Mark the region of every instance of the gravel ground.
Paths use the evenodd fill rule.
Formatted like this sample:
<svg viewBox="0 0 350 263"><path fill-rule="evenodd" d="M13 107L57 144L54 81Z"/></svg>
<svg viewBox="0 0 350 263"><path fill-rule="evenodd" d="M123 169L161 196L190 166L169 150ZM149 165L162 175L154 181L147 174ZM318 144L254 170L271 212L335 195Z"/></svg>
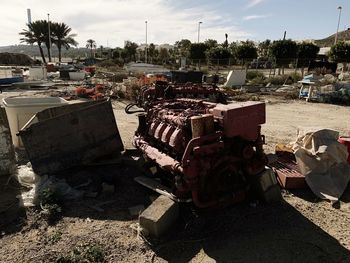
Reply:
<svg viewBox="0 0 350 263"><path fill-rule="evenodd" d="M136 228L137 218L130 215L127 208L137 205L147 206L154 197L152 193L134 183L132 178L140 172L132 165L127 172L120 176L116 192L107 192L96 198L87 198L83 200L66 203L63 208L62 216L54 225L48 225L36 210L21 211L16 205L15 196L18 192L18 186L12 180L7 186L5 178L1 178L0 203L0 262L56 262L58 258L72 256L77 250L99 251L103 254L106 262L316 262L350 262L350 189L346 191L338 209L332 208L329 202L318 200L308 189L290 192L284 190L282 203L270 205L259 203L244 203L222 210L203 213L194 212L191 207L183 206L181 210L180 219L167 235L160 239L145 240L139 235ZM277 142L288 142L295 139L297 127L308 126L329 127L340 131L342 135L350 135L349 107L309 103L298 101L279 101L274 98L267 98L267 123L263 128L267 143L265 149L270 153ZM131 140L137 125L137 116L124 114L124 103L113 102L114 110L120 132L126 147L131 147ZM111 173L118 171L118 167L107 167ZM95 172L88 169L88 173ZM96 206L103 209L96 210Z"/></svg>

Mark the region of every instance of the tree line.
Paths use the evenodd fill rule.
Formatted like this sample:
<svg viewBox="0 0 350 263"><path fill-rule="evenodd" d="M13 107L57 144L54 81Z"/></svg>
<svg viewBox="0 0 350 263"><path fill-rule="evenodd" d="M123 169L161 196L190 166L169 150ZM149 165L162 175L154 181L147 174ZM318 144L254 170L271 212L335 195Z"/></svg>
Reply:
<svg viewBox="0 0 350 263"><path fill-rule="evenodd" d="M247 67L251 61L258 58L264 61L273 61L274 65L283 69L291 63L295 63L297 68L302 68L307 67L310 61L316 59L320 48L312 42L302 42L298 43L290 39L277 40L273 41L268 39L257 44L250 40L228 43L226 34L226 39L223 43L219 43L214 39L208 39L200 43L192 43L189 39L184 39L175 42L174 47L170 49L163 48L157 49L155 44L152 43L147 46L147 62L158 64L178 64L180 58L184 58L201 63L214 63L222 65L227 65L240 64ZM22 37L20 41L29 44L37 44L44 63L46 62L42 46L45 45L48 51L49 62L51 61L50 50L50 42L57 46L59 53L59 61L61 61L61 49L64 48L68 49L72 46L77 46L78 43L74 40L75 34L71 34L71 28L64 23L50 22L50 35L48 28L49 28L47 20L40 20L27 24L28 28L19 33ZM138 44L130 41L126 41L123 49L119 47L112 49L108 49L107 56L114 59L118 64L122 64L133 61L146 61L146 48L140 49ZM333 61L344 63L350 62L350 43L340 42L330 48L329 58ZM86 45L90 50L90 57L99 56L103 58L106 54L104 47L100 45L100 52L95 53L97 46L96 41L92 39L88 39Z"/></svg>
<svg viewBox="0 0 350 263"><path fill-rule="evenodd" d="M257 44L252 41L244 41L228 43L226 39L225 43L219 44L215 39L208 39L200 43L192 43L186 38L176 42L173 49L168 50L161 48L159 50L155 49L155 45L152 43L148 45L148 62L155 63L166 63L171 64L176 63L176 60L183 57L190 60L195 63L213 63L223 65L227 65L240 64L247 67L253 60L258 58L262 61L270 61L283 72L286 67L293 62L295 67L303 69L309 65L310 61L317 59L320 48L312 42L297 42L290 39L278 40L272 41L268 39ZM127 41L124 48L117 48L113 50L113 58L121 60L121 63L136 61L137 55L140 61L145 61L145 50L140 51L137 44L133 42ZM350 44L345 42L338 42L336 45L332 46L326 59L336 62L343 63L350 63Z"/></svg>
<svg viewBox="0 0 350 263"><path fill-rule="evenodd" d="M46 63L46 61L43 49L43 45L45 45L47 50L49 62L51 62L51 53L50 51L51 47L51 43L57 46L58 50L59 61L61 61L62 48L68 49L72 46L77 46L78 44L75 40L76 34L71 33L72 29L68 25L64 23L53 22L49 22L46 20L38 20L27 24L28 28L24 29L19 33L21 36L20 41L31 45L36 44L38 45L40 54L42 58L43 63Z"/></svg>

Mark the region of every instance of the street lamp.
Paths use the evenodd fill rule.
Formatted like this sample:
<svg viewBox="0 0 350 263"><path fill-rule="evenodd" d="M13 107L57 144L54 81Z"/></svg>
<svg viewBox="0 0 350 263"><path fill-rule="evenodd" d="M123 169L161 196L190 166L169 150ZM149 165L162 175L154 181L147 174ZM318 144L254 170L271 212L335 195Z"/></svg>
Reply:
<svg viewBox="0 0 350 263"><path fill-rule="evenodd" d="M49 45L48 52L49 58L49 62L51 62L51 41L50 26L50 21L49 17L50 15L49 13L47 14L48 18L48 39Z"/></svg>
<svg viewBox="0 0 350 263"><path fill-rule="evenodd" d="M339 14L338 21L337 29L335 37L335 41L334 44L337 44L337 41L339 28L341 16L342 7L340 6L339 5L337 9L339 10Z"/></svg>
<svg viewBox="0 0 350 263"><path fill-rule="evenodd" d="M200 26L202 23L203 22L198 22L198 44L200 41Z"/></svg>
<svg viewBox="0 0 350 263"><path fill-rule="evenodd" d="M147 21L145 21L145 28L146 32L145 30L146 34L146 40L145 55L145 63L147 63Z"/></svg>

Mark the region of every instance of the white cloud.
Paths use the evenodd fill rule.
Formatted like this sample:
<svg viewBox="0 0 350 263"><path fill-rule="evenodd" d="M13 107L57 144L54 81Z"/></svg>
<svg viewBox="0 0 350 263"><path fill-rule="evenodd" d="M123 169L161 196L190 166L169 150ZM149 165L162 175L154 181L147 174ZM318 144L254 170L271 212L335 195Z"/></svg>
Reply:
<svg viewBox="0 0 350 263"><path fill-rule="evenodd" d="M252 20L259 19L265 18L270 16L268 15L247 15L249 16L245 16L244 15L243 20L246 21Z"/></svg>
<svg viewBox="0 0 350 263"><path fill-rule="evenodd" d="M266 0L250 0L247 6L245 7L247 8L251 8L263 2L264 1Z"/></svg>
<svg viewBox="0 0 350 263"><path fill-rule="evenodd" d="M86 40L92 38L100 45L106 46L108 41L110 47L123 46L125 40L130 40L139 43L145 42L145 21L148 20L148 43L172 43L183 38L187 38L193 41L197 40L198 21L202 21L200 39L216 38L219 42L226 40L223 34L227 33L232 41L245 39L252 35L236 25L237 22L230 17L223 16L219 11L214 11L207 6L198 5L194 8L173 9L167 0L150 0L146 1L140 0L98 0L94 1L78 0L71 1L65 0L48 1L36 0L13 0L5 2L2 6L2 25L0 29L0 45L19 44L19 32L24 28L27 21L26 9L31 7L32 15L32 20L46 19L49 12L51 21L64 22L70 26L77 35L78 46L85 46Z"/></svg>

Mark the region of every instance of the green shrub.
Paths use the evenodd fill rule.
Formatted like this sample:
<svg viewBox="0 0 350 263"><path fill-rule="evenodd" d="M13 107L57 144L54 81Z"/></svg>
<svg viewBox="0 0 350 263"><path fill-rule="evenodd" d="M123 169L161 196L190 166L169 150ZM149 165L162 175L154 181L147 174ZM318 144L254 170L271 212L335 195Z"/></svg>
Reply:
<svg viewBox="0 0 350 263"><path fill-rule="evenodd" d="M284 76L274 76L269 78L268 77L267 82L272 84L275 85L283 85L286 79L286 77Z"/></svg>
<svg viewBox="0 0 350 263"><path fill-rule="evenodd" d="M299 93L297 92L295 93L288 93L284 95L284 98L287 100L294 100L299 98Z"/></svg>
<svg viewBox="0 0 350 263"><path fill-rule="evenodd" d="M116 73L113 77L113 81L116 82L121 82L124 80L122 79L127 79L128 77L129 76L125 73Z"/></svg>
<svg viewBox="0 0 350 263"><path fill-rule="evenodd" d="M125 64L124 63L123 59L119 58L115 58L114 60L113 58L113 62L120 67L121 67Z"/></svg>
<svg viewBox="0 0 350 263"><path fill-rule="evenodd" d="M116 66L116 63L112 60L106 60L99 62L97 65L101 67L111 67Z"/></svg>
<svg viewBox="0 0 350 263"><path fill-rule="evenodd" d="M295 83L301 80L302 78L300 74L298 73L294 73L287 75L273 76L267 79L267 83L270 83L274 85L283 85L289 77L290 79L291 77L292 82Z"/></svg>
<svg viewBox="0 0 350 263"><path fill-rule="evenodd" d="M127 98L126 97L124 92L120 90L118 90L117 93L118 98L123 99Z"/></svg>
<svg viewBox="0 0 350 263"><path fill-rule="evenodd" d="M61 233L58 229L58 231L55 231L49 238L49 240L52 244L58 242L60 240L61 240L62 235L62 231Z"/></svg>
<svg viewBox="0 0 350 263"><path fill-rule="evenodd" d="M136 101L140 92L140 86L134 84L130 86L131 90L131 99L135 100Z"/></svg>
<svg viewBox="0 0 350 263"><path fill-rule="evenodd" d="M79 263L88 262L101 263L105 262L105 254L101 246L93 244L86 244L88 245L83 245L75 247L70 253L70 255L61 257L56 260L57 263Z"/></svg>
<svg viewBox="0 0 350 263"><path fill-rule="evenodd" d="M246 79L248 80L252 80L258 78L265 79L265 75L261 72L257 71L248 71L247 74Z"/></svg>
<svg viewBox="0 0 350 263"><path fill-rule="evenodd" d="M43 211L41 213L48 223L51 224L55 222L61 217L63 200L62 195L56 190L49 188L45 188L41 193L39 197L40 203L40 207L41 207Z"/></svg>
<svg viewBox="0 0 350 263"><path fill-rule="evenodd" d="M41 193L39 197L42 205L55 204L62 204L62 197L60 193L58 191L51 188L45 188Z"/></svg>
<svg viewBox="0 0 350 263"><path fill-rule="evenodd" d="M296 73L293 73L287 76L287 77L290 76L293 80L294 83L299 81L303 79L302 78L301 74L294 72Z"/></svg>
<svg viewBox="0 0 350 263"><path fill-rule="evenodd" d="M266 78L264 77L259 76L249 81L249 85L250 84L254 85L267 84Z"/></svg>

